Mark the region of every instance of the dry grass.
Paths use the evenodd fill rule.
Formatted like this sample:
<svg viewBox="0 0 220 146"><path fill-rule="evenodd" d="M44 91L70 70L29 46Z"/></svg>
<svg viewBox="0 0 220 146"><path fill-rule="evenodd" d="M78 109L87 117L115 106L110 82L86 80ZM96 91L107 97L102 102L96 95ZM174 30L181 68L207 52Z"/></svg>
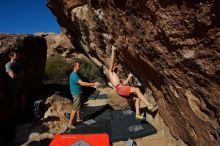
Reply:
<svg viewBox="0 0 220 146"><path fill-rule="evenodd" d="M101 89L102 92L107 94L108 96L108 103L113 109L118 110L127 109L131 108L132 102L132 101L126 99L118 95L114 89L110 88L105 88Z"/></svg>

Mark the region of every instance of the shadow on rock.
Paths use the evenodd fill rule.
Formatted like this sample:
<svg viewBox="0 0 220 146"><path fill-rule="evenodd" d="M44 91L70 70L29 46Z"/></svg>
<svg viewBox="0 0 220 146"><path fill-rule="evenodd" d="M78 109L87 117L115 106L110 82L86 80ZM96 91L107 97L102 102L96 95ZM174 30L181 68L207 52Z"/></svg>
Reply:
<svg viewBox="0 0 220 146"><path fill-rule="evenodd" d="M49 116L41 121L42 123L46 122L55 121L59 121L61 119L59 117L55 116Z"/></svg>
<svg viewBox="0 0 220 146"><path fill-rule="evenodd" d="M38 141L32 141L32 142L27 145L29 146L48 146L50 143L52 139L47 139L49 138Z"/></svg>

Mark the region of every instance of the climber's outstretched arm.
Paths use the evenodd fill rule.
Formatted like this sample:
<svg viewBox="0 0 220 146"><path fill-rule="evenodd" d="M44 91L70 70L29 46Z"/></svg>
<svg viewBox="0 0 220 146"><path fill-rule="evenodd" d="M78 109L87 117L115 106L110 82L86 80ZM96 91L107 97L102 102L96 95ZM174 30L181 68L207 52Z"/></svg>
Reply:
<svg viewBox="0 0 220 146"><path fill-rule="evenodd" d="M112 72L113 72L113 69L115 57L115 51L116 49L113 45L112 47L112 51L110 60L109 71Z"/></svg>
<svg viewBox="0 0 220 146"><path fill-rule="evenodd" d="M124 85L127 84L133 75L131 73L127 76L129 77L123 82Z"/></svg>

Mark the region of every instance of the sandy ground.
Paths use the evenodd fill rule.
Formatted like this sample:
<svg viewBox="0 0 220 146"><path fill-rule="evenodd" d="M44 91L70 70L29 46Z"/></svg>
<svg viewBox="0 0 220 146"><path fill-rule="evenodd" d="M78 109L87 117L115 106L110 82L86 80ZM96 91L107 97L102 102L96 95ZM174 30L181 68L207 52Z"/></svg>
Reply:
<svg viewBox="0 0 220 146"><path fill-rule="evenodd" d="M133 140L136 142L137 146L186 146L182 141L178 141L174 139L170 133L168 128L167 127L164 123L159 114L157 114L154 118L149 114L146 115L146 120L150 123L157 129L157 133L156 134L140 138ZM100 89L100 93L98 97L94 100L89 100L86 104L89 106L97 106L104 105L109 103L117 109L121 109L125 108L129 106L128 101L123 98L119 96L118 96L116 92L110 88L106 88L104 89ZM54 136L49 133L43 133L42 135L33 135L36 133L32 133L31 135L25 137L33 137L35 136L37 139L32 138L32 141L39 141L40 139L44 139L48 137L50 139ZM126 141L119 141L121 142L116 142L111 145L113 146L126 146ZM20 134L24 137L24 133L21 133L22 130L17 130L19 131L17 137L19 137L19 132ZM146 108L143 103L141 105L142 108ZM27 128L31 126L26 125L26 129ZM21 129L25 129L23 128L21 127ZM26 145L28 144L24 144L24 146Z"/></svg>
<svg viewBox="0 0 220 146"><path fill-rule="evenodd" d="M153 125L157 130L158 131L156 134L140 138L133 140L136 142L137 146L187 146L181 141L182 140L178 141L172 137L169 130L165 124L164 123L159 114L157 114L154 118L149 114L147 114L147 121ZM103 105L108 103L108 97L114 96L115 97L109 100L115 103L113 104L124 104L126 101L122 98L118 97L120 96L115 95L115 90L114 92L111 88L107 88L105 89L101 89L101 92L99 96L96 100L90 100L86 103L88 103L88 105L93 106ZM126 141L119 141L121 142L117 142L113 143L113 146L126 146ZM145 108L145 106L142 102L140 107Z"/></svg>

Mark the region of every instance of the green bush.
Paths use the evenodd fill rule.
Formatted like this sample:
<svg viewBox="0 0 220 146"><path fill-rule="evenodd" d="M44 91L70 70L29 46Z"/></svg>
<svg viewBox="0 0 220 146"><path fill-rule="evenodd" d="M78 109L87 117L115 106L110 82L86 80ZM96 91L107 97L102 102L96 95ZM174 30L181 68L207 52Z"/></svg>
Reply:
<svg viewBox="0 0 220 146"><path fill-rule="evenodd" d="M55 76L64 74L64 73L66 70L68 65L65 59L61 55L57 54L53 55L55 56L49 56L47 60L45 71L46 76L52 77Z"/></svg>
<svg viewBox="0 0 220 146"><path fill-rule="evenodd" d="M48 84L52 83L67 84L68 82L68 78L66 74L66 70L68 69L68 64L63 56L62 56L58 54L54 54L54 56L49 56L47 59L45 70L44 79L44 83Z"/></svg>
<svg viewBox="0 0 220 146"><path fill-rule="evenodd" d="M82 80L89 82L96 82L96 81L101 83L103 86L107 86L106 85L103 74L101 72L96 64L89 60L84 58L77 58L76 57L75 62L79 62L80 63L80 67L79 74Z"/></svg>
<svg viewBox="0 0 220 146"><path fill-rule="evenodd" d="M46 82L61 83L61 82L67 84L68 82L69 76L72 71L72 67L74 63L75 62L79 62L81 67L80 66L79 75L83 81L92 82L98 81L99 82L104 86L106 86L106 84L103 75L99 69L93 62L88 59L84 58L75 58L74 60L67 62L64 57L58 54L53 55L55 56L49 56L47 59L47 61L45 71L45 80Z"/></svg>

